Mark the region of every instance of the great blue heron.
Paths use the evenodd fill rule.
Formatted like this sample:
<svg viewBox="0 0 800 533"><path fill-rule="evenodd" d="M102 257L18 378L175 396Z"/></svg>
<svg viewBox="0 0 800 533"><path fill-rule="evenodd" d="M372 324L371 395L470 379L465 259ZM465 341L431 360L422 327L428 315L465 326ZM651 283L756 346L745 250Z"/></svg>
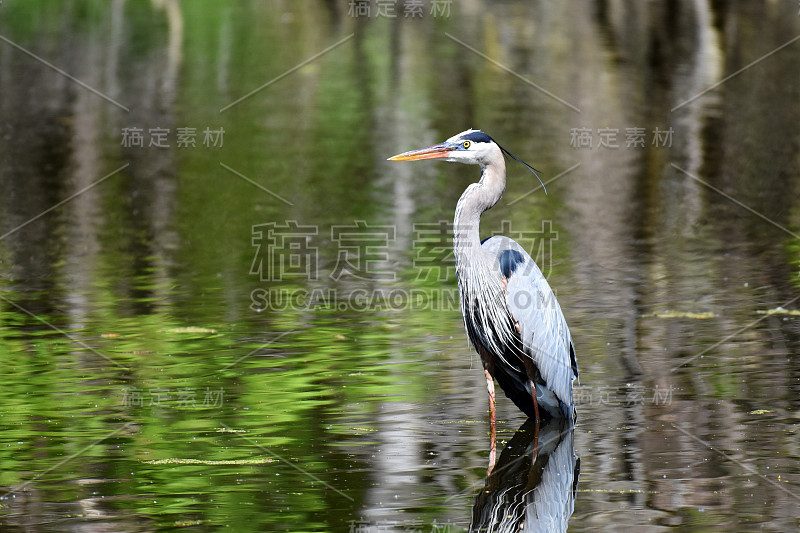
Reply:
<svg viewBox="0 0 800 533"><path fill-rule="evenodd" d="M494 378L505 393L521 410L538 422L540 417L574 419L573 382L578 375L574 346L563 314L548 283L530 255L516 241L504 236L494 236L480 242L479 223L481 214L495 205L503 194L506 182L504 153L520 162L536 175L533 168L500 146L488 134L470 129L436 145L403 153L388 159L394 161L434 159L480 165L481 180L468 186L457 203L454 222L454 251L462 314L469 339L480 356L485 372L490 401L490 417L493 437L496 418Z"/></svg>

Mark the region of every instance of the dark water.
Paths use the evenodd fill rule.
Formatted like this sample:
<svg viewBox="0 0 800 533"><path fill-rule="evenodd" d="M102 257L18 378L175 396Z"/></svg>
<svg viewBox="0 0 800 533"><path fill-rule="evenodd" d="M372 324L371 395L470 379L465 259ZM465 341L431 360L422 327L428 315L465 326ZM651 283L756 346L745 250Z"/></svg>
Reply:
<svg viewBox="0 0 800 533"><path fill-rule="evenodd" d="M0 339L4 370L0 388L0 525L7 531L458 531L523 523L532 531L587 530L796 531L800 496L800 315L800 16L793 2L443 2L403 3L284 2L4 0L0 5ZM530 250L555 289L574 336L581 371L577 426L532 428L505 397L499 401L500 462L488 477L488 407L483 372L463 333L447 232L456 200L479 171L462 165L386 163L389 155L445 139L469 127L481 128L541 171L548 195L520 165L511 165L505 198L483 218L483 234L505 233Z"/></svg>

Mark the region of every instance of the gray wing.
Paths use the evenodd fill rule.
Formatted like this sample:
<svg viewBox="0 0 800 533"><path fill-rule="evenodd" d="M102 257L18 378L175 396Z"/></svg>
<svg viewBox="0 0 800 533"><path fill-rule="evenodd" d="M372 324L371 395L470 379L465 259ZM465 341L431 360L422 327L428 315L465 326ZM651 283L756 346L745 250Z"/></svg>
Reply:
<svg viewBox="0 0 800 533"><path fill-rule="evenodd" d="M484 241L483 248L497 258L502 275L506 278L506 301L509 312L518 325L526 353L532 357L547 387L567 406L573 408L573 381L579 375L572 340L565 318L551 288L532 258L518 243L506 237L497 236Z"/></svg>

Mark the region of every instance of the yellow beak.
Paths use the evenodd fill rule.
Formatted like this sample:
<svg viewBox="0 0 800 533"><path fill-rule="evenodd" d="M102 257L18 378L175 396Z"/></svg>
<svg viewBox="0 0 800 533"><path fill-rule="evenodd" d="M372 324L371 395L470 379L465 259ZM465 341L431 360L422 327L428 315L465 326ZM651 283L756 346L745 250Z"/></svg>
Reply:
<svg viewBox="0 0 800 533"><path fill-rule="evenodd" d="M447 158L453 148L445 143L441 143L432 146L406 152L388 158L389 161L410 161L441 158Z"/></svg>

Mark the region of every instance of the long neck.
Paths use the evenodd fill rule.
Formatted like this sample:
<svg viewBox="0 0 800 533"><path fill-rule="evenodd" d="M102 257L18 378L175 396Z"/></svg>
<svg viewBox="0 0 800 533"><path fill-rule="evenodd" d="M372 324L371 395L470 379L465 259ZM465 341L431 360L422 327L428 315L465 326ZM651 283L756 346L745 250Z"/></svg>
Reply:
<svg viewBox="0 0 800 533"><path fill-rule="evenodd" d="M496 159L500 162L482 167L482 174L480 182L469 185L457 203L454 225L454 251L462 315L469 336L476 348L479 344L490 349L494 353L502 354L510 339L511 332L499 325L508 323L508 312L502 294L504 289L497 262L481 246L479 232L480 215L495 205L502 195L505 187L505 165L501 155Z"/></svg>
<svg viewBox="0 0 800 533"><path fill-rule="evenodd" d="M467 187L457 203L454 222L454 249L457 265L465 268L468 260L482 259L479 228L480 217L483 212L494 206L503 194L505 187L505 164L501 156L497 162L482 167L482 173L480 181Z"/></svg>

